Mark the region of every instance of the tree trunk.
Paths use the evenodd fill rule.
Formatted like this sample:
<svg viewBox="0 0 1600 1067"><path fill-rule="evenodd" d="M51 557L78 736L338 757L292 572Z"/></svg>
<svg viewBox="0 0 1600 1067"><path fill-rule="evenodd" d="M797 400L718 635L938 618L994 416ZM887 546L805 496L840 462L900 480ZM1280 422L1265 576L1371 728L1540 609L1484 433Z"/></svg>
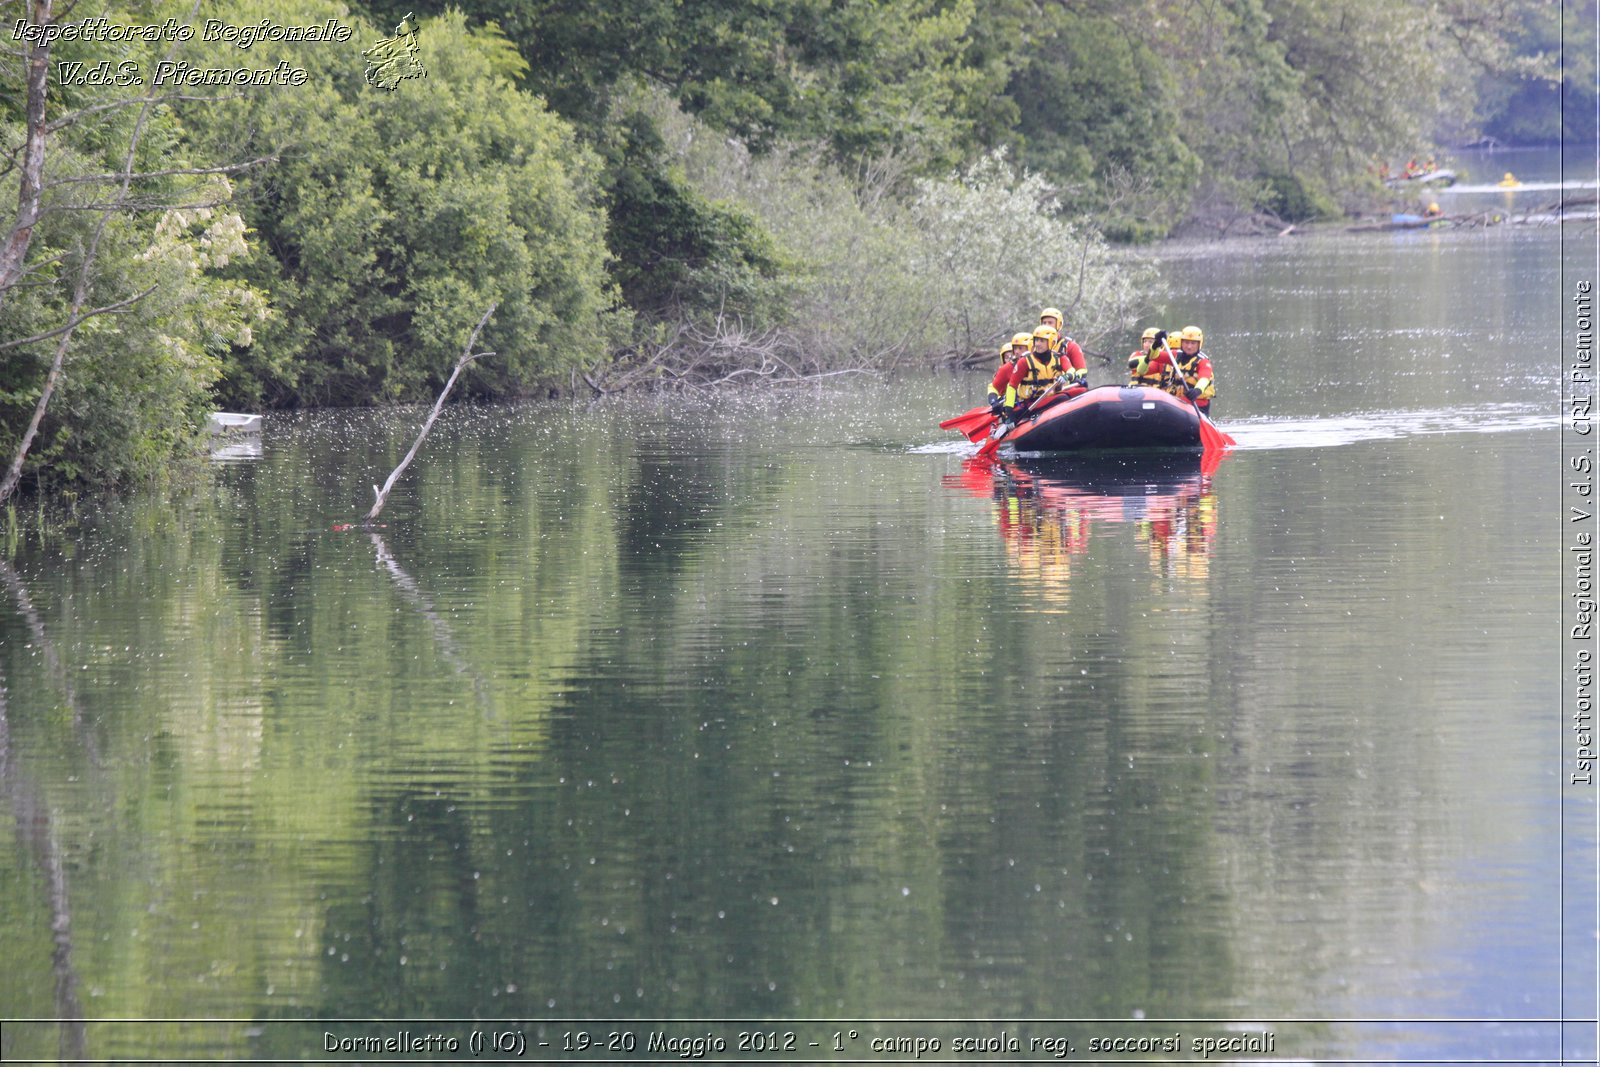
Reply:
<svg viewBox="0 0 1600 1067"><path fill-rule="evenodd" d="M6 295L22 276L34 227L39 217L41 207L46 138L46 102L51 44L43 39L30 42L27 68L26 137L21 160L17 218L0 251L0 306L4 303ZM51 25L53 0L37 0L32 6L32 26L43 27Z"/></svg>

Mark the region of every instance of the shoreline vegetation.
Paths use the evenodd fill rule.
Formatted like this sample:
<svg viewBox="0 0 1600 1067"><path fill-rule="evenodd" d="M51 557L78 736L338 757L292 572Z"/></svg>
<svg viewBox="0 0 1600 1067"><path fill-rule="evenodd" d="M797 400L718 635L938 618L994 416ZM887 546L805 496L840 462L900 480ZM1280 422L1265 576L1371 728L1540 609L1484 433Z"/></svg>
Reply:
<svg viewBox="0 0 1600 1067"><path fill-rule="evenodd" d="M0 506L23 493L52 498L159 477L201 447L208 412L429 403L450 379L460 399L597 396L644 389L705 389L988 362L1001 340L1054 304L1085 351L1113 351L1164 298L1150 243L1343 227L1401 204L1378 170L1486 136L1514 143L1595 137L1560 121L1593 121L1593 26L1569 28L1563 70L1558 12L1534 0L1462 0L1443 9L1370 0L1237 0L1202 6L1155 0L1070 10L1003 0L703 0L469 0L463 3L307 0L198 3L27 0L0 40ZM493 358L457 364L475 321ZM189 71L148 84L152 71Z"/></svg>

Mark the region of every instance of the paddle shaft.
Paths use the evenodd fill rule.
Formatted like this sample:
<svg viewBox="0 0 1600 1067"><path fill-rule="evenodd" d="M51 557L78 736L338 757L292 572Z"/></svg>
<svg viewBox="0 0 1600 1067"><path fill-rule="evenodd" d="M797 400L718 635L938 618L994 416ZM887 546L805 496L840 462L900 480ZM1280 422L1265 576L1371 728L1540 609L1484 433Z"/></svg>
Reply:
<svg viewBox="0 0 1600 1067"><path fill-rule="evenodd" d="M1181 365L1163 335L1161 344L1174 372L1184 387L1184 398L1189 401L1199 420L1199 435L1204 449L1223 448L1232 440L1222 433L1210 421L1207 415L1199 407L1195 398L1190 396L1190 387Z"/></svg>
<svg viewBox="0 0 1600 1067"><path fill-rule="evenodd" d="M1020 413L1025 413L1037 408L1042 401L1063 389L1059 378L1041 392L1025 401L1027 406L1018 405L1014 411L1020 409ZM992 433L990 439L982 446L977 454L979 458L986 458L996 451L1000 442L1017 423L1013 422L1007 429L997 435ZM996 423L994 430L1007 423L1002 420Z"/></svg>

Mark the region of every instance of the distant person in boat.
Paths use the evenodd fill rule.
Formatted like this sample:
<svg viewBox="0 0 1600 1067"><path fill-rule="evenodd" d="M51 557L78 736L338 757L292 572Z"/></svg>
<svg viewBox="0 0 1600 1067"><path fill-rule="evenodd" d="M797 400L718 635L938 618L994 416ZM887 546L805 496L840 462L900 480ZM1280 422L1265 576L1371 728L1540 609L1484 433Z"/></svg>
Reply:
<svg viewBox="0 0 1600 1067"><path fill-rule="evenodd" d="M1025 407L1052 385L1059 385L1063 391L1073 386L1077 380L1063 363L1057 348L1057 332L1049 327L1041 326L1032 333L1032 349L1013 364L1000 412L1003 418L1013 417L1019 405Z"/></svg>
<svg viewBox="0 0 1600 1067"><path fill-rule="evenodd" d="M1056 338L1052 345L1053 349L1067 367L1069 375L1079 384L1087 387L1087 377L1086 362L1080 346L1064 333L1064 318L1058 308L1046 308L1041 312L1040 325L1056 332Z"/></svg>
<svg viewBox="0 0 1600 1067"><path fill-rule="evenodd" d="M1437 202L1430 202L1427 206L1424 212L1424 217L1431 219L1439 217L1442 213L1441 209Z"/></svg>
<svg viewBox="0 0 1600 1067"><path fill-rule="evenodd" d="M1185 397L1193 401L1201 412L1209 416L1211 412L1211 402L1215 392L1212 366L1208 355L1202 350L1203 333L1198 326L1188 326L1175 335L1180 344L1175 353L1178 373L1172 375L1163 387L1176 396ZM1142 374L1154 370L1166 370L1172 368L1166 350L1161 347L1164 340L1171 344L1167 334L1158 333L1154 340L1153 348L1155 352L1139 370Z"/></svg>
<svg viewBox="0 0 1600 1067"><path fill-rule="evenodd" d="M988 387L988 401L992 414L999 415L1005 403L1005 395L1015 369L1016 362L1024 357L1032 345L1032 334L1025 332L1019 332L1013 336L1007 348L1002 349L1002 358L1000 366Z"/></svg>
<svg viewBox="0 0 1600 1067"><path fill-rule="evenodd" d="M1154 356L1160 355L1160 344L1163 337L1170 339L1168 344L1176 350L1180 329L1162 330L1158 328L1148 328L1141 337L1141 348L1130 356L1129 367L1130 385L1146 386L1166 390L1170 390L1173 370L1165 360L1158 364L1154 363ZM1144 361L1144 366L1140 366L1139 360Z"/></svg>
<svg viewBox="0 0 1600 1067"><path fill-rule="evenodd" d="M1140 372L1140 364L1148 364L1155 337L1161 332L1158 328L1152 327L1146 329L1141 336L1140 347L1130 354L1128 361L1129 386L1144 386L1161 387L1161 377L1159 373L1147 370L1144 374Z"/></svg>

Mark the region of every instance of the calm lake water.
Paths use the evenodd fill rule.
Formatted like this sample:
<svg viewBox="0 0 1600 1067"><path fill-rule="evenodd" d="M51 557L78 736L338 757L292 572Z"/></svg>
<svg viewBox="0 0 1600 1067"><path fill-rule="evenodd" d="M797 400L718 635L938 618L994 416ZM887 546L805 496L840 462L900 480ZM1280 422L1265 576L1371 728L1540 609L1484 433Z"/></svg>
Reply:
<svg viewBox="0 0 1600 1067"><path fill-rule="evenodd" d="M1343 235L1170 250L1165 325L1203 324L1221 383L1219 419L1241 445L1210 477L1194 461L965 464L972 448L934 424L981 399L981 375L851 380L769 394L450 410L391 499L381 531L346 530L415 435L418 411L271 418L259 449L220 459L192 491L94 502L69 539L17 544L0 572L0 780L15 832L0 837L0 1016L41 1020L3 1028L4 1058L341 1058L383 1058L347 1043L369 1035L444 1036L520 1032L528 1059L682 1058L659 1038L723 1037L708 1059L911 1061L916 1038L941 1044L922 1059L1024 1060L1081 1059L1191 1059L1194 1037L1231 1038L1245 1059L1388 1061L1593 1056L1593 1029L1555 1022L1594 1016L1594 791L1567 787L1561 418L1562 237L1554 228ZM1594 239L1567 228L1570 268Z"/></svg>

